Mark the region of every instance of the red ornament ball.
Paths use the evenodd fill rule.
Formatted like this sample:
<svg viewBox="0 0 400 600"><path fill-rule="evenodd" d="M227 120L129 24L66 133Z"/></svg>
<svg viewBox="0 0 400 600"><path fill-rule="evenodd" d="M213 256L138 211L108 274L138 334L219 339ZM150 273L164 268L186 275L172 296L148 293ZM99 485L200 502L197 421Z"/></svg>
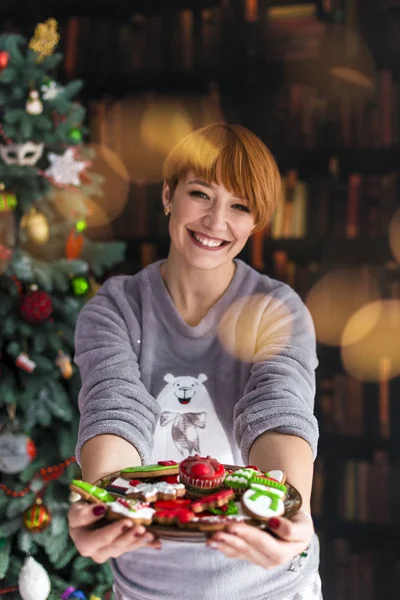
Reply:
<svg viewBox="0 0 400 600"><path fill-rule="evenodd" d="M8 65L9 61L9 53L6 51L0 51L0 71L4 70Z"/></svg>
<svg viewBox="0 0 400 600"><path fill-rule="evenodd" d="M51 297L48 293L42 290L32 290L23 295L20 304L20 313L23 318L30 323L41 323L47 320L50 316L53 310Z"/></svg>

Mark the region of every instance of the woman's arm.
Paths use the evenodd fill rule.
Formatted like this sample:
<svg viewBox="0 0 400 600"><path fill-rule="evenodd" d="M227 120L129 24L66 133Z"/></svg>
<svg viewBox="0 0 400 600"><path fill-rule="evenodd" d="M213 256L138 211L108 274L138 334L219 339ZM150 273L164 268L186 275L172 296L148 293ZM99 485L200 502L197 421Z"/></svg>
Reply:
<svg viewBox="0 0 400 600"><path fill-rule="evenodd" d="M78 463L84 467L85 477L92 479L99 475L133 465L139 453L140 462L147 463L151 455L154 431L159 412L159 406L142 381L137 353L141 336L141 329L134 290L126 289L130 278L116 277L107 281L95 296L84 307L79 316L75 333L75 361L80 370L82 385L79 395L80 420L76 456ZM84 458L81 457L81 449L85 447Z"/></svg>
<svg viewBox="0 0 400 600"><path fill-rule="evenodd" d="M265 309L258 325L254 356L249 379L242 396L235 406L235 437L241 449L244 464L251 464L258 461L267 462L269 468L286 470L289 482L302 488L306 503L308 500L313 461L317 453L318 425L314 414L315 382L315 371L317 363L315 332L310 314L299 296L288 286L282 284L278 289L265 297ZM282 461L281 465L277 464L276 459ZM250 451L255 458L250 459Z"/></svg>
<svg viewBox="0 0 400 600"><path fill-rule="evenodd" d="M249 456L249 461L251 465L256 465L262 472L267 472L273 469L279 469L285 472L288 482L294 486L299 492L302 498L302 508L306 513L310 513L310 501L313 473L313 458L311 448L304 439L294 436L282 434L272 431L267 431L258 437L252 445Z"/></svg>
<svg viewBox="0 0 400 600"><path fill-rule="evenodd" d="M105 476L131 466L139 466L141 462L139 454L135 447L124 439L114 435L109 435L105 434L94 437L87 441L83 446L81 452L81 461L82 476L83 480L90 483L94 483Z"/></svg>

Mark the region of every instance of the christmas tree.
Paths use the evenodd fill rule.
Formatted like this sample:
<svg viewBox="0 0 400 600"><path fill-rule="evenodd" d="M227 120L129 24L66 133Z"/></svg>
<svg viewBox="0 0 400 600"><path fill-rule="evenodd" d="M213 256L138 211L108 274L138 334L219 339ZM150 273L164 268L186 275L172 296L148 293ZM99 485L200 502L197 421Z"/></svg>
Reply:
<svg viewBox="0 0 400 600"><path fill-rule="evenodd" d="M83 198L101 194L101 177L90 171L91 156L83 141L88 131L84 128L85 111L82 105L73 100L81 88L81 82L75 81L62 85L53 76L63 56L54 52L59 38L56 20L51 19L36 26L33 38L28 41L18 35L0 35L0 482L0 593L5 593L4 598L20 598L32 600L102 597L112 588L109 566L94 564L90 559L79 556L68 535L67 512L72 499L68 488L70 481L80 475L74 456L78 419L77 397L80 386L79 373L72 363L74 326L81 307L97 290L96 280L123 258L124 248L121 243L102 243L91 241L85 231L88 212ZM79 190L80 201L68 215L60 214L54 199L60 191L70 197Z"/></svg>

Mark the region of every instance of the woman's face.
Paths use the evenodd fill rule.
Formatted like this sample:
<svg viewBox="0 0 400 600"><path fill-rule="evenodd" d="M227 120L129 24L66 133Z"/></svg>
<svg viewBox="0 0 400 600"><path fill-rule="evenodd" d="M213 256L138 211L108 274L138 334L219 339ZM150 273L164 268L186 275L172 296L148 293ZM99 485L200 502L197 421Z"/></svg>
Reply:
<svg viewBox="0 0 400 600"><path fill-rule="evenodd" d="M179 253L191 266L202 269L213 269L232 261L234 257L238 255L245 245L255 225L254 218L250 211L247 200L237 197L222 186L214 182L202 181L194 172L189 172L184 179L179 180L172 197L168 184L164 183L162 198L164 206L170 205L171 211L169 226L169 230L173 246Z"/></svg>

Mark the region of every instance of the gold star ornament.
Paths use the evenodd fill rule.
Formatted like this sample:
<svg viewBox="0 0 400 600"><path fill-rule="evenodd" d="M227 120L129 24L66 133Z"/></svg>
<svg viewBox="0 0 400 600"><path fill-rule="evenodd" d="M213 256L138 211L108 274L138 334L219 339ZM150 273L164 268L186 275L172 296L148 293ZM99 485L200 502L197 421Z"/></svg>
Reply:
<svg viewBox="0 0 400 600"><path fill-rule="evenodd" d="M46 57L51 55L60 38L57 30L58 24L54 18L50 18L46 22L37 24L35 28L34 34L29 43L29 48L36 52L38 56L37 58L37 62L43 61Z"/></svg>

